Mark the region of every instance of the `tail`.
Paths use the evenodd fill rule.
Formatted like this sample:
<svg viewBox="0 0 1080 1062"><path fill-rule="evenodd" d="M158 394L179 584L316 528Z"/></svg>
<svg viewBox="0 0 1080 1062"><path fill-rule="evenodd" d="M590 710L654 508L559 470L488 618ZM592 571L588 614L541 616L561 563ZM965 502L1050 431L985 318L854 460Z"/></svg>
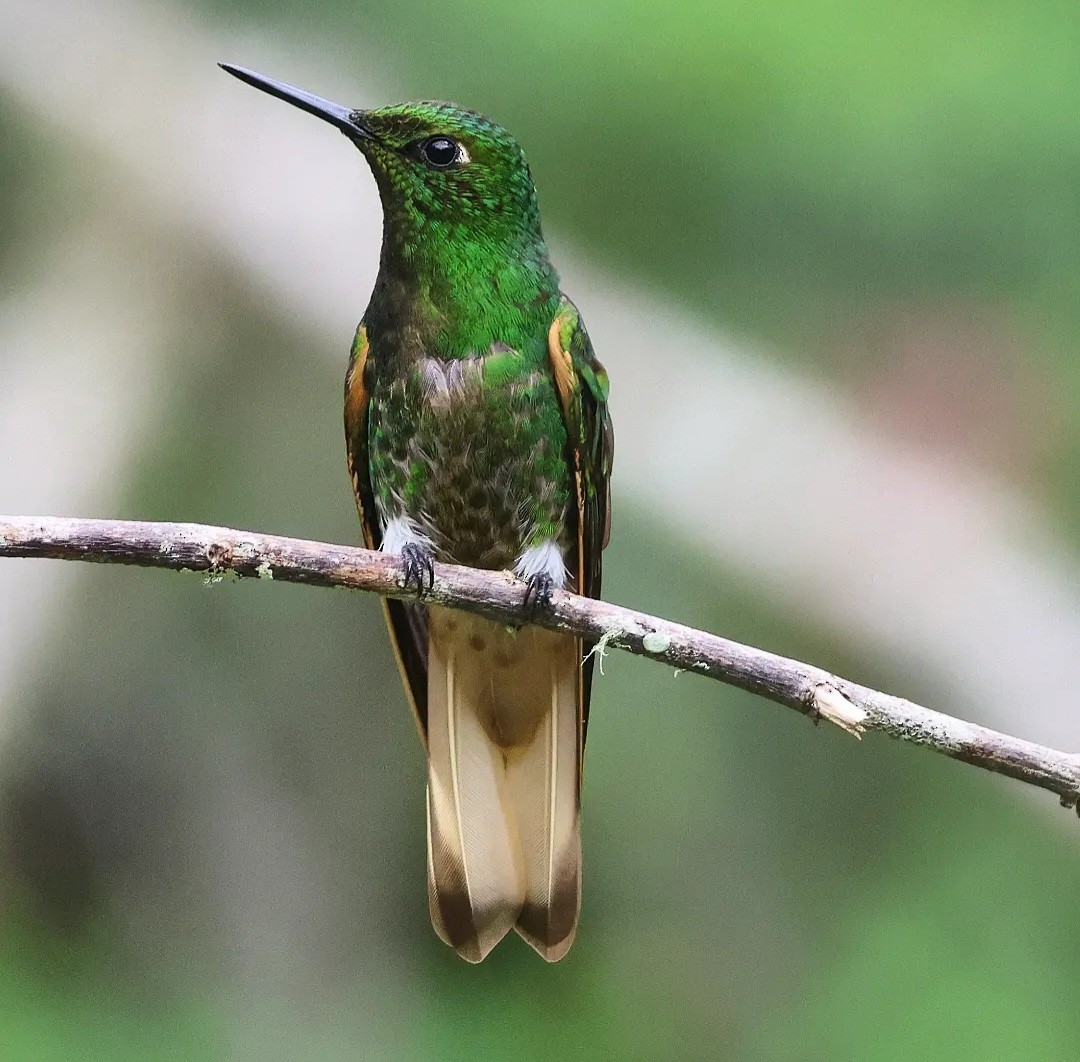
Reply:
<svg viewBox="0 0 1080 1062"><path fill-rule="evenodd" d="M428 877L430 914L437 934L466 960L479 963L512 927L548 962L563 958L573 940L580 904L580 750L581 640L530 626L514 633L499 624L432 606L429 619L428 690Z"/></svg>

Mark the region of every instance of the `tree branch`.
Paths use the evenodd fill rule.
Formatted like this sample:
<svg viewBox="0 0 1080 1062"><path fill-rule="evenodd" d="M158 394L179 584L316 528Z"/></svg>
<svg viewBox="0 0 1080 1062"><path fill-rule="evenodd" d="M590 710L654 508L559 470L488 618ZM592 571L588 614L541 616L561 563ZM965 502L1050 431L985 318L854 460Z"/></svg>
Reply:
<svg viewBox="0 0 1080 1062"><path fill-rule="evenodd" d="M750 691L818 720L822 717L857 737L869 729L1059 794L1064 806L1076 807L1080 788L1080 757L991 730L845 680L820 668L612 604L556 590L550 608L533 617L523 610L524 585L511 574L438 564L428 602L477 613L508 624L531 622L599 642L598 651L617 648ZM230 575L363 590L401 599L416 596L401 587L402 570L396 558L368 550L197 524L0 516L0 556L79 560L205 572L211 581Z"/></svg>

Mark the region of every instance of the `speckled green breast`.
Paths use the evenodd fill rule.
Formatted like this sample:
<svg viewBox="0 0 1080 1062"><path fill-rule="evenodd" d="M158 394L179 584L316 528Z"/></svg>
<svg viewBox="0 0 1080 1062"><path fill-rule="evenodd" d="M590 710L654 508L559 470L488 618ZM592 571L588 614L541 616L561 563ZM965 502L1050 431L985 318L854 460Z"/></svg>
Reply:
<svg viewBox="0 0 1080 1062"><path fill-rule="evenodd" d="M554 382L547 368L497 344L487 356L445 361L427 357L399 378L374 390L369 425L369 449L372 486L384 520L406 515L432 540L438 560L485 568L510 568L524 549L554 538L565 550L567 543L567 513L573 486L565 455L567 439Z"/></svg>

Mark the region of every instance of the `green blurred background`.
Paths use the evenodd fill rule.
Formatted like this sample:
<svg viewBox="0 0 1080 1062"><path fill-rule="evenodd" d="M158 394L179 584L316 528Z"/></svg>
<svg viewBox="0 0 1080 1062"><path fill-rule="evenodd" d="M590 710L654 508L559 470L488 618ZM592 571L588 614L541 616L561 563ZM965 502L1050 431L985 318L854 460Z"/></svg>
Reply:
<svg viewBox="0 0 1080 1062"><path fill-rule="evenodd" d="M1030 738L1080 748L1080 183L1080 15L1073 3L613 2L434 0L206 3L198 7L10 0L0 18L0 510L196 520L348 542L358 537L340 437L341 376L377 261L378 203L361 159L314 122L231 82L212 63L229 58L351 104L447 97L491 113L515 131L530 154L549 230L615 388L617 510L604 587L609 598L771 648ZM1073 1058L1078 1039L1080 831L1050 799L873 736L860 744L740 693L615 653L595 692L585 788L585 895L579 938L565 962L549 968L514 939L473 969L434 939L425 908L423 762L373 599L262 583L214 586L168 573L10 562L0 568L0 897L0 1057L13 1059L692 1058L788 1059ZM760 458L771 438L788 439L782 460Z"/></svg>

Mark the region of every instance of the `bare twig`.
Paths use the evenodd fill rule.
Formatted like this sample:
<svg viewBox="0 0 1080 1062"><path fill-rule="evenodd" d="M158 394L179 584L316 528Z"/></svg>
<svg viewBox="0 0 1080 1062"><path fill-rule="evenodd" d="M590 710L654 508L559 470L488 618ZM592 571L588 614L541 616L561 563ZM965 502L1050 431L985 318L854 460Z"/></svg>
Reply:
<svg viewBox="0 0 1080 1062"><path fill-rule="evenodd" d="M425 597L430 602L481 614L511 624L529 622L567 632L739 687L818 719L825 719L857 737L869 729L1059 794L1062 804L1075 808L1080 790L1080 756L1059 751L952 717L837 677L820 668L609 603L556 590L550 609L533 618L523 610L524 585L510 574L436 564L434 587ZM0 556L94 561L204 572L211 578L229 575L365 590L392 597L414 597L402 589L400 564L393 557L362 549L196 524L0 516Z"/></svg>

